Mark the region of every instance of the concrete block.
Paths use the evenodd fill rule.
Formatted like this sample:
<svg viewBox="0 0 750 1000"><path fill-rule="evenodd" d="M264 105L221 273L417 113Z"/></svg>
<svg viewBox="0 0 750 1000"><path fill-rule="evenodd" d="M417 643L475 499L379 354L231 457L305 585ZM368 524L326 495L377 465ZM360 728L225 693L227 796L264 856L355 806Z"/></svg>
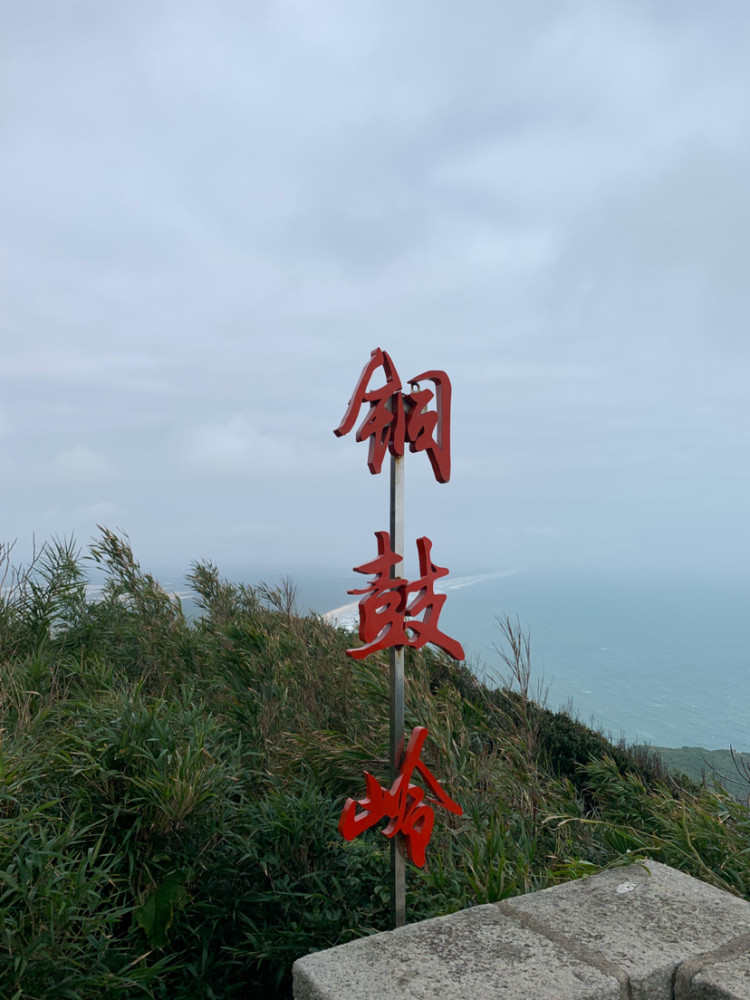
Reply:
<svg viewBox="0 0 750 1000"><path fill-rule="evenodd" d="M520 925L493 905L483 905L445 917L437 918L358 940L299 959L294 966L294 1000L619 1000L621 993L619 980L587 964L553 941Z"/></svg>
<svg viewBox="0 0 750 1000"><path fill-rule="evenodd" d="M648 861L645 868L636 865L605 871L591 877L496 904L502 912L522 918L525 926L569 947L573 953L598 956L622 970L630 980L633 1000L672 1000L674 979L679 965L698 954L715 951L750 930L750 907L749 903L659 863ZM750 994L744 993L744 1000L750 1000Z"/></svg>
<svg viewBox="0 0 750 1000"><path fill-rule="evenodd" d="M714 951L702 953L681 964L677 972L674 987L674 1000L750 1000L750 934L744 934L734 938Z"/></svg>
<svg viewBox="0 0 750 1000"><path fill-rule="evenodd" d="M750 956L746 955L733 961L716 964L701 970L693 979L691 985L690 1000L750 1000Z"/></svg>

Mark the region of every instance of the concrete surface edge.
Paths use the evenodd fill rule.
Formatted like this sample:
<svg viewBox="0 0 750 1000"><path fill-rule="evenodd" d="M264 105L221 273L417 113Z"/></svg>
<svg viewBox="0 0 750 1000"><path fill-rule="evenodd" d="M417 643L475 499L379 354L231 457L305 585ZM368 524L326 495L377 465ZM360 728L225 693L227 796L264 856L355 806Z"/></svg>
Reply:
<svg viewBox="0 0 750 1000"><path fill-rule="evenodd" d="M495 1000L631 1000L750 1000L750 906L748 902L659 863L649 862L600 872L588 878L375 935L301 958L294 965L294 1000L432 1000Z"/></svg>
<svg viewBox="0 0 750 1000"><path fill-rule="evenodd" d="M619 966L607 959L603 955L572 940L563 933L556 931L545 923L535 918L532 914L520 912L503 900L495 906L513 920L530 930L553 941L569 952L580 961L594 967L604 974L616 979L619 983L621 1000L632 1000L632 991L629 977Z"/></svg>
<svg viewBox="0 0 750 1000"><path fill-rule="evenodd" d="M748 958L748 965L750 969L750 934L743 934L712 951L701 954L687 960L679 966L675 979L674 1000L693 1000L700 995L700 990L694 989L694 981L699 974L714 966L731 962L737 959ZM727 1000L733 1000L732 994L726 994ZM746 996L750 1000L750 990Z"/></svg>
<svg viewBox="0 0 750 1000"><path fill-rule="evenodd" d="M627 976L634 1000L673 1000L677 972L683 964L698 956L704 956L704 966L711 954L735 956L742 951L742 937L750 932L750 903L657 862L642 864L605 870L589 878L561 885L506 901L503 908L532 916L539 932L551 934L566 941L571 949L585 948L619 967ZM718 995L709 997L705 1000L724 1000ZM685 981L689 973L687 968L682 976ZM741 999L750 1000L750 992Z"/></svg>

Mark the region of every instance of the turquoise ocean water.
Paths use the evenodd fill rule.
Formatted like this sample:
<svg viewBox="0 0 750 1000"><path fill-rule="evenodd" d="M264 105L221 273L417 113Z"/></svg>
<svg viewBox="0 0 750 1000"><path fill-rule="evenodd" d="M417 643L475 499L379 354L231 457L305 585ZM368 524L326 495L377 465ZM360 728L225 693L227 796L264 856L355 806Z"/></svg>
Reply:
<svg viewBox="0 0 750 1000"><path fill-rule="evenodd" d="M480 574L448 579L441 628L462 642L473 668L490 679L507 671L493 647L502 642L496 618L506 614L519 620L531 638L532 678L547 687L549 708L571 706L574 714L617 738L660 746L750 749L750 580L663 578L558 577L523 572L505 575ZM349 600L342 585L339 603ZM326 595L330 609L336 602Z"/></svg>
<svg viewBox="0 0 750 1000"><path fill-rule="evenodd" d="M532 683L539 680L549 689L548 706L554 709L570 705L581 721L597 726L615 738L661 746L750 749L750 579L572 576L520 572L458 575L446 579L447 601L440 619L441 629L462 642L473 670L491 680L506 671L492 645L502 642L495 617L506 614L518 618L531 637ZM297 577L300 609L325 613L351 603L347 589L363 582L354 575ZM338 615L344 623L354 621L351 607Z"/></svg>

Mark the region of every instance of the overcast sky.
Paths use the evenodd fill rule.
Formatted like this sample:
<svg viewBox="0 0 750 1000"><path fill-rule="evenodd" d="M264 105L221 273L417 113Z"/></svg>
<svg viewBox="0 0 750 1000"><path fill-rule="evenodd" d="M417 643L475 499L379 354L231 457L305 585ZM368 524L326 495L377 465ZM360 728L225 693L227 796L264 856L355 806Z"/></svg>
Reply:
<svg viewBox="0 0 750 1000"><path fill-rule="evenodd" d="M388 476L369 476L364 445L332 435L372 348L388 350L404 380L430 367L447 371L453 382L453 477L438 486L423 455L406 456L407 560L415 562L414 538L429 534L435 561L457 573L534 570L743 572L750 561L750 379L750 6L742 0L599 0L453 3L442 0L210 0L0 0L0 443L3 537L25 553L32 540L74 535L85 546L100 523L126 531L145 569L185 572L193 559L213 559L228 575L345 571L375 556L374 530L387 528Z"/></svg>

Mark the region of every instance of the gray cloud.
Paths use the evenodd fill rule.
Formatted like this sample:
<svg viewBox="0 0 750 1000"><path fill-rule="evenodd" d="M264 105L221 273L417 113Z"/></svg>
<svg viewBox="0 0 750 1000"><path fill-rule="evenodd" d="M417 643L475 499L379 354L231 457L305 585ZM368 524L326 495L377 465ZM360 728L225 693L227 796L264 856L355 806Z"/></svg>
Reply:
<svg viewBox="0 0 750 1000"><path fill-rule="evenodd" d="M23 539L44 532L91 534L97 521L115 519L147 557L180 567L197 554L258 567L349 566L366 558L372 530L383 526L387 484L366 473L363 447L331 435L371 348L383 345L406 376L430 366L447 369L454 382L454 480L438 489L419 455L408 464L411 534L433 534L440 561L469 573L530 565L629 565L686 561L687 536L693 565L738 567L749 554L744 519L750 492L746 390L749 126L747 104L749 11L738 3L477 4L468 12L442 1L385 8L379 4L135 2L124 5L33 1L4 7L0 57L5 87L0 195L0 455L6 471L6 533Z"/></svg>

